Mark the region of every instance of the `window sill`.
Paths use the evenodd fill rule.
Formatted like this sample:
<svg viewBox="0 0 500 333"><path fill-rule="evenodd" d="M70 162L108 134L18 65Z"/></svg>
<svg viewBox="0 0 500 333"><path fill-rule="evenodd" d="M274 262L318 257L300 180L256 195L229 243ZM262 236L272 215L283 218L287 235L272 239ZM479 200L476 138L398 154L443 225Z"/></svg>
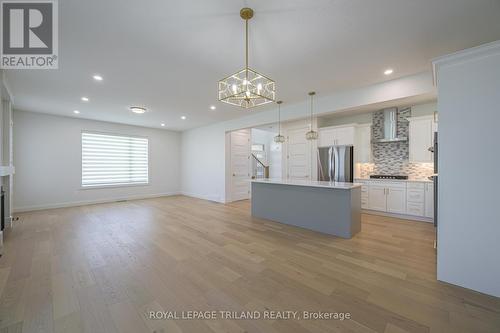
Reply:
<svg viewBox="0 0 500 333"><path fill-rule="evenodd" d="M101 185L91 186L80 186L80 190L84 190L103 189L121 188L126 187L143 187L151 185L148 183L150 182L146 183L126 184Z"/></svg>

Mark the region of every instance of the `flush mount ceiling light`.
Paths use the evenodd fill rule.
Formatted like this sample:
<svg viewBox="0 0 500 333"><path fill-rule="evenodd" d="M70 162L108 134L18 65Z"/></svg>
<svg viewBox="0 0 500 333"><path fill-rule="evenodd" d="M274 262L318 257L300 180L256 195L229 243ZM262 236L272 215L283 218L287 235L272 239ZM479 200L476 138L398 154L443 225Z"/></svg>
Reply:
<svg viewBox="0 0 500 333"><path fill-rule="evenodd" d="M80 114L80 111L76 110L74 110L73 113L76 114Z"/></svg>
<svg viewBox="0 0 500 333"><path fill-rule="evenodd" d="M163 127L165 127L165 123L163 123L159 124Z"/></svg>
<svg viewBox="0 0 500 333"><path fill-rule="evenodd" d="M283 143L285 142L285 138L283 135L282 136L280 131L281 127L281 121L280 117L281 107L282 101L278 101L276 102L278 105L278 135L274 137L274 142L279 143Z"/></svg>
<svg viewBox="0 0 500 333"><path fill-rule="evenodd" d="M130 110L133 112L137 114L143 114L147 111L146 108L137 106L132 106L131 105Z"/></svg>
<svg viewBox="0 0 500 333"><path fill-rule="evenodd" d="M97 81L102 81L103 79L104 78L100 75L97 74L93 75L93 79Z"/></svg>
<svg viewBox="0 0 500 333"><path fill-rule="evenodd" d="M185 116L181 116L182 121L183 120L186 120L188 118Z"/></svg>
<svg viewBox="0 0 500 333"><path fill-rule="evenodd" d="M213 105L211 106L210 107L211 110L215 110L216 108L217 107Z"/></svg>
<svg viewBox="0 0 500 333"><path fill-rule="evenodd" d="M311 92L309 93L310 99L310 132L309 130L306 134L306 139L309 140L314 140L318 139L318 132L313 130L313 98L315 94L315 92Z"/></svg>
<svg viewBox="0 0 500 333"><path fill-rule="evenodd" d="M81 97L81 100L84 102L88 102L89 100L89 98L87 97Z"/></svg>
<svg viewBox="0 0 500 333"><path fill-rule="evenodd" d="M393 69L387 69L384 71L384 75L391 75L393 73Z"/></svg>
<svg viewBox="0 0 500 333"><path fill-rule="evenodd" d="M251 8L243 8L240 12L240 17L245 20L245 38L246 42L245 51L245 68L219 81L218 86L218 99L223 102L245 108L250 108L266 104L275 101L275 82L269 78L253 70L248 67L248 21L252 18L254 13Z"/></svg>

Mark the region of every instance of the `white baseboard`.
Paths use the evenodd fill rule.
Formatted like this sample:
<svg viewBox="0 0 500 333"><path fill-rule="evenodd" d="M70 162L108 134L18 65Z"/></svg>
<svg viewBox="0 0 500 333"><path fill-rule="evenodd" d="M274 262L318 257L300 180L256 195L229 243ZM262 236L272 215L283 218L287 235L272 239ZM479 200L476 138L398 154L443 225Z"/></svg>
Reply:
<svg viewBox="0 0 500 333"><path fill-rule="evenodd" d="M433 223L433 219L422 217L410 215L399 214L383 212L365 209L362 209L361 212L365 214L368 214L382 216L398 218L407 220L416 221L422 222Z"/></svg>
<svg viewBox="0 0 500 333"><path fill-rule="evenodd" d="M168 192L166 193L150 194L140 195L136 195L103 199L95 200L90 200L67 202L63 203L49 204L28 206L14 207L13 210L14 213L18 213L25 212L41 210L61 208L82 206L95 204L115 202L119 201L128 200L136 200L153 198L169 196L178 195L182 192Z"/></svg>
<svg viewBox="0 0 500 333"><path fill-rule="evenodd" d="M186 196L200 199L217 202L218 203L224 203L226 202L219 197L208 195L199 194L190 192L187 192L181 191L180 194Z"/></svg>

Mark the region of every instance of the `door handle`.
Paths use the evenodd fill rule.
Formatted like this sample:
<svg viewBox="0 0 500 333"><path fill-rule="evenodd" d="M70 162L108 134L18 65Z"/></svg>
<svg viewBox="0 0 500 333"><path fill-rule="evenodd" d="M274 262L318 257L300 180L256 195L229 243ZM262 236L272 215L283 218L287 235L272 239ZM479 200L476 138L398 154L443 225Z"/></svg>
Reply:
<svg viewBox="0 0 500 333"><path fill-rule="evenodd" d="M236 175L234 172L232 176L235 177Z"/></svg>

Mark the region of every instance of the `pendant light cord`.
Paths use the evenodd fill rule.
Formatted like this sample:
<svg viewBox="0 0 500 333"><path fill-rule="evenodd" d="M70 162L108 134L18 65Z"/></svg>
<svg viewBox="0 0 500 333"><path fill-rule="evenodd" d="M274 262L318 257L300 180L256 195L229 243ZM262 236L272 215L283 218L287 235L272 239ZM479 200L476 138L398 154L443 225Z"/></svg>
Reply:
<svg viewBox="0 0 500 333"><path fill-rule="evenodd" d="M248 70L248 43L249 45L248 38L248 19L246 19L245 21L246 29L245 27L246 31L246 52L245 56L246 62L246 67Z"/></svg>
<svg viewBox="0 0 500 333"><path fill-rule="evenodd" d="M313 96L311 93L310 108L310 129L312 132L313 128Z"/></svg>
<svg viewBox="0 0 500 333"><path fill-rule="evenodd" d="M282 103L278 104L278 110L279 108L278 115L278 130L279 130L278 134L280 137L281 133L281 125L280 114L281 108L281 104Z"/></svg>

